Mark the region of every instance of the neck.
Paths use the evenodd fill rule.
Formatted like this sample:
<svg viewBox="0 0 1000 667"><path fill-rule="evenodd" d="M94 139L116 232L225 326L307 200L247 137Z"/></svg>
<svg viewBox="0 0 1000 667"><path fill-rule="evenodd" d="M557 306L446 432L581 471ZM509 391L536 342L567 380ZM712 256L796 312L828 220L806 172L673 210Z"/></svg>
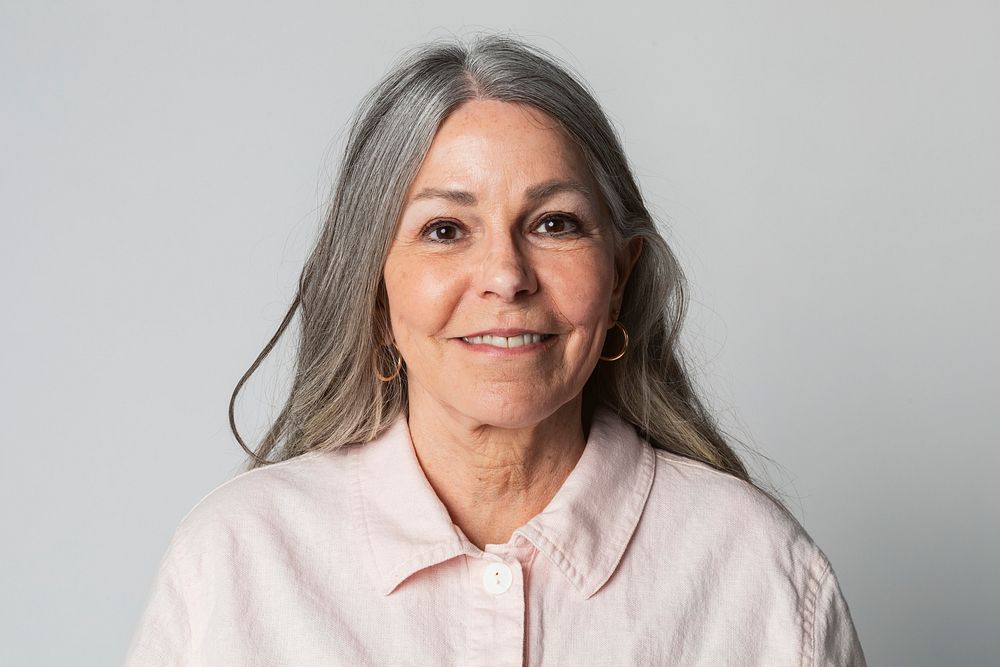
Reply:
<svg viewBox="0 0 1000 667"><path fill-rule="evenodd" d="M419 394L410 391L409 431L420 466L435 492L447 509L453 521L473 544L482 549L488 544L505 544L514 531L542 511L554 496L577 463L586 444L581 418L581 402L579 396L539 423L521 428L503 428L470 420L432 401L421 401Z"/></svg>

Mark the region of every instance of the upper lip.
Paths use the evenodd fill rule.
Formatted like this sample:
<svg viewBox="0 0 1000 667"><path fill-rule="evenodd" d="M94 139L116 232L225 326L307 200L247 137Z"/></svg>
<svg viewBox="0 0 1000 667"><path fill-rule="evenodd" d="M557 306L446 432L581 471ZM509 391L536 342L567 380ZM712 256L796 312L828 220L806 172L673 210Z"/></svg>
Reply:
<svg viewBox="0 0 1000 667"><path fill-rule="evenodd" d="M528 334L547 335L546 332L525 329L509 328L497 328L493 329L483 330L478 332L465 334L461 337L468 338L486 336L511 337Z"/></svg>

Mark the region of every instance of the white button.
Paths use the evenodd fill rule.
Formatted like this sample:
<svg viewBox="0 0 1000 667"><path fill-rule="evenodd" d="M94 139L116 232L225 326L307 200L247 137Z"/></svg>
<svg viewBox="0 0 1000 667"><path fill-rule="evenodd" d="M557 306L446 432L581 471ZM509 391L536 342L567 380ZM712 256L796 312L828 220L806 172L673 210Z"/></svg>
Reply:
<svg viewBox="0 0 1000 667"><path fill-rule="evenodd" d="M485 590L490 594L497 595L506 592L510 587L513 579L510 567L504 563L500 562L489 563L484 570L483 577L483 582Z"/></svg>

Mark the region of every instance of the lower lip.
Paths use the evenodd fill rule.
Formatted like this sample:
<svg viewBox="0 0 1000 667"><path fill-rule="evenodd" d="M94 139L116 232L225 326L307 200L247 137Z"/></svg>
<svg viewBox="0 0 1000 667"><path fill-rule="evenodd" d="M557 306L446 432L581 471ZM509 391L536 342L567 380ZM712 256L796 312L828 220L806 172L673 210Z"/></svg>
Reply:
<svg viewBox="0 0 1000 667"><path fill-rule="evenodd" d="M512 348L506 348L498 347L482 343L477 344L468 342L460 338L453 339L459 344L470 351L488 355L495 357L510 357L537 352L552 346L558 335L551 335L546 338L536 343L532 343Z"/></svg>

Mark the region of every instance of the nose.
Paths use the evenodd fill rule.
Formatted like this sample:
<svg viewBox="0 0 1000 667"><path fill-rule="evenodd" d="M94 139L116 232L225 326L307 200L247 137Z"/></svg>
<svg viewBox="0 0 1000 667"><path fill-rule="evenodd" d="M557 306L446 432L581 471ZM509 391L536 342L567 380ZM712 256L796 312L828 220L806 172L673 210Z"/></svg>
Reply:
<svg viewBox="0 0 1000 667"><path fill-rule="evenodd" d="M494 238L487 247L479 269L479 294L484 297L495 297L507 302L511 302L522 296L534 293L537 289L537 280L530 259L512 238L507 237L502 239Z"/></svg>

